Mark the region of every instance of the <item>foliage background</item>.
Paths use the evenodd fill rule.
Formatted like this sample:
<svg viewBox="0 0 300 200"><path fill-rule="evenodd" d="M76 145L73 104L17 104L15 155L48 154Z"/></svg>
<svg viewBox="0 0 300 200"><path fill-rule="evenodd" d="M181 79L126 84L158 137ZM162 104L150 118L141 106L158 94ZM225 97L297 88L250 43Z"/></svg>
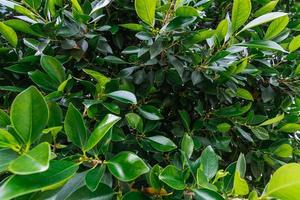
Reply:
<svg viewBox="0 0 300 200"><path fill-rule="evenodd" d="M295 190L300 187L295 174L299 173L299 166L295 164L285 165L299 160L299 112L300 108L299 89L300 6L295 0L176 0L98 0L94 1L26 0L19 2L0 0L0 45L0 162L1 180L0 199L77 199L90 199L94 198L113 199L226 199L236 197L254 199L272 197L280 199L298 199L297 193L290 188L280 191L288 176ZM284 168L285 179L279 175L274 187L265 188L275 170L284 165L289 167ZM71 170L60 174L58 180L44 179L44 184L35 184L41 179L61 170L58 166L69 166ZM25 191L8 192L12 188L18 187ZM33 189L26 186L31 180ZM27 161L26 156L35 158Z"/></svg>

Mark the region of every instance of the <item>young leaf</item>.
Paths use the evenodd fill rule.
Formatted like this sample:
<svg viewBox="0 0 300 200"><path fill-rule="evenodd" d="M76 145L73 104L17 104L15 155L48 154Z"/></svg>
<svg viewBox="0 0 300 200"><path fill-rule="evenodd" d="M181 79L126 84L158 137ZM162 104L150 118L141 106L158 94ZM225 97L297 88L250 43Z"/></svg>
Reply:
<svg viewBox="0 0 300 200"><path fill-rule="evenodd" d="M18 42L17 34L15 32L12 28L6 25L2 22L0 22L0 32L5 39L14 47L16 47Z"/></svg>
<svg viewBox="0 0 300 200"><path fill-rule="evenodd" d="M112 175L113 175L118 179L125 182L129 182L146 173L150 170L148 166L146 165L142 159L135 154L131 152L130 152L125 151L118 154L109 160L107 163L108 168Z"/></svg>
<svg viewBox="0 0 300 200"><path fill-rule="evenodd" d="M288 133L293 133L297 131L300 131L300 124L292 123L288 123L284 125L278 130L280 131Z"/></svg>
<svg viewBox="0 0 300 200"><path fill-rule="evenodd" d="M143 21L147 24L153 27L155 23L155 15L156 1L154 0L135 0L135 10L140 19Z"/></svg>
<svg viewBox="0 0 300 200"><path fill-rule="evenodd" d="M278 169L273 175L268 185L264 194L263 193L263 197L272 197L278 199L293 200L298 199L298 198L300 194L300 165L296 163L291 163L283 166Z"/></svg>
<svg viewBox="0 0 300 200"><path fill-rule="evenodd" d="M246 162L245 158L243 154L240 154L240 155L237 162L234 177L233 193L236 195L247 195L249 192L249 188L247 183L245 179L244 178L246 170Z"/></svg>
<svg viewBox="0 0 300 200"><path fill-rule="evenodd" d="M70 178L75 174L78 169L78 165L68 161L51 161L50 164L49 169L45 172L28 175L20 175L12 176L8 179L5 182L0 188L0 200L9 200L22 195L47 189L62 183Z"/></svg>
<svg viewBox="0 0 300 200"><path fill-rule="evenodd" d="M232 12L232 20L231 18L232 24L232 32L234 32L237 30L246 22L250 15L251 11L251 0L234 0Z"/></svg>
<svg viewBox="0 0 300 200"><path fill-rule="evenodd" d="M47 104L42 94L38 91L36 87L32 86L20 93L14 100L12 104L11 111L11 121L17 133L25 144L29 144L35 141L40 135L47 124L48 118L48 113L49 113Z"/></svg>
<svg viewBox="0 0 300 200"><path fill-rule="evenodd" d="M280 34L286 27L289 22L289 17L287 16L283 16L273 21L268 28L264 38L266 40L270 40L274 38Z"/></svg>
<svg viewBox="0 0 300 200"><path fill-rule="evenodd" d="M273 118L267 120L260 124L259 126L264 126L277 123L284 119L284 115L285 117L284 113L282 114L277 116Z"/></svg>
<svg viewBox="0 0 300 200"><path fill-rule="evenodd" d="M45 142L43 142L38 145L28 152L18 157L18 158L11 162L8 168L12 173L22 175L26 175L38 173L46 171L49 167L50 155L50 147L49 143Z"/></svg>
<svg viewBox="0 0 300 200"><path fill-rule="evenodd" d="M252 101L254 101L252 94L247 90L242 88L238 88L236 92L236 95L241 98Z"/></svg>
<svg viewBox="0 0 300 200"><path fill-rule="evenodd" d="M294 52L295 51L299 48L300 48L300 35L299 35L295 37L294 37L292 41L290 42L289 47L290 52Z"/></svg>
<svg viewBox="0 0 300 200"><path fill-rule="evenodd" d="M70 103L66 115L64 124L64 128L69 140L70 141L75 145L82 149L85 147L87 139L87 133L84 121L81 114L75 107L72 103Z"/></svg>
<svg viewBox="0 0 300 200"><path fill-rule="evenodd" d="M105 135L121 118L117 116L111 114L107 114L104 118L97 126L91 134L84 149L84 150L88 151L92 149Z"/></svg>

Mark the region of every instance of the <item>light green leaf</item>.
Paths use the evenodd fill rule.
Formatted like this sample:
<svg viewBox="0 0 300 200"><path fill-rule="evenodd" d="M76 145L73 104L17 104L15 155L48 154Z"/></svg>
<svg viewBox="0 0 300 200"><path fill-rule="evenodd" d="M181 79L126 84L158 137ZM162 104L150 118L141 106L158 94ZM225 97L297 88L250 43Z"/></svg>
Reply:
<svg viewBox="0 0 300 200"><path fill-rule="evenodd" d="M135 154L131 152L130 152L125 151L118 154L108 161L107 160L107 165L110 172L118 179L125 182L131 181L146 173L150 170L148 166L146 165L142 159Z"/></svg>
<svg viewBox="0 0 300 200"><path fill-rule="evenodd" d="M252 101L254 101L252 94L247 90L242 88L238 88L236 92L236 95L241 98Z"/></svg>
<svg viewBox="0 0 300 200"><path fill-rule="evenodd" d="M159 176L159 179L172 188L178 190L184 190L185 186L186 188L185 182L184 175L182 171L183 170L180 170L173 165L168 165L167 167L163 169Z"/></svg>
<svg viewBox="0 0 300 200"><path fill-rule="evenodd" d="M0 149L0 173L6 171L7 171L7 169L10 163L19 156L16 152L10 149Z"/></svg>
<svg viewBox="0 0 300 200"><path fill-rule="evenodd" d="M266 33L264 39L268 40L272 39L280 34L286 27L289 22L289 18L288 16L284 16L282 17L281 17L273 21L268 28Z"/></svg>
<svg viewBox="0 0 300 200"><path fill-rule="evenodd" d="M10 27L6 25L2 22L0 22L0 32L5 39L14 47L16 47L18 43L18 40L17 35L14 30Z"/></svg>
<svg viewBox="0 0 300 200"><path fill-rule="evenodd" d="M112 92L106 95L109 97L124 103L131 104L137 104L137 100L135 95L131 92L123 90L119 90L119 91Z"/></svg>
<svg viewBox="0 0 300 200"><path fill-rule="evenodd" d="M28 152L18 157L18 158L11 162L8 168L12 173L22 175L26 175L43 172L47 170L49 168L50 154L51 152L49 143L45 142L43 142L38 145Z"/></svg>
<svg viewBox="0 0 300 200"><path fill-rule="evenodd" d="M87 133L85 125L83 118L81 114L75 106L71 103L70 103L67 111L64 124L64 128L67 136L69 140L70 141L75 145L82 149L84 149L85 146L87 141Z"/></svg>
<svg viewBox="0 0 300 200"><path fill-rule="evenodd" d="M274 0L272 1L271 1L266 4L255 12L254 15L256 17L258 17L267 13L271 12L276 6L279 0Z"/></svg>
<svg viewBox="0 0 300 200"><path fill-rule="evenodd" d="M105 135L121 118L112 114L107 114L104 118L97 126L91 134L84 149L87 151L91 150Z"/></svg>
<svg viewBox="0 0 300 200"><path fill-rule="evenodd" d="M285 117L284 113L282 114L277 116L273 118L267 120L260 124L258 125L260 126L264 126L277 123L284 119L284 115Z"/></svg>
<svg viewBox="0 0 300 200"><path fill-rule="evenodd" d="M287 158L292 157L293 151L293 147L291 145L287 144L283 144L279 146L273 151L273 155L274 153L275 155L283 158Z"/></svg>
<svg viewBox="0 0 300 200"><path fill-rule="evenodd" d="M105 87L105 86L109 81L110 83L110 78L107 77L99 72L93 70L87 69L83 69L84 72L92 77L103 87Z"/></svg>
<svg viewBox="0 0 300 200"><path fill-rule="evenodd" d="M2 129L0 127L0 148L13 148L11 149L16 150L18 147L19 146L18 143L12 134L7 131L8 130Z"/></svg>
<svg viewBox="0 0 300 200"><path fill-rule="evenodd" d="M134 31L140 31L144 30L143 26L139 24L131 23L127 23L125 24L120 24L119 26L123 27L124 28Z"/></svg>
<svg viewBox="0 0 300 200"><path fill-rule="evenodd" d="M300 48L300 35L299 35L295 37L294 37L292 41L290 42L289 47L290 52L294 52L295 51L299 48Z"/></svg>
<svg viewBox="0 0 300 200"><path fill-rule="evenodd" d="M293 123L289 123L287 124L286 124L279 129L279 131L285 132L288 133L293 133L297 131L300 131L300 124Z"/></svg>
<svg viewBox="0 0 300 200"><path fill-rule="evenodd" d="M265 194L263 194L263 197L270 197L287 200L295 200L299 198L300 192L300 164L292 163L283 166L278 169L273 175L266 189Z"/></svg>
<svg viewBox="0 0 300 200"><path fill-rule="evenodd" d="M233 193L236 195L247 195L249 192L249 188L247 183L245 179L244 178L246 170L246 163L245 158L243 154L240 154L240 155L237 162L234 177Z"/></svg>
<svg viewBox="0 0 300 200"><path fill-rule="evenodd" d="M49 168L47 171L40 173L28 175L18 175L12 176L7 180L5 182L0 188L0 200L9 200L19 196L38 191L50 189L62 183L72 177L78 169L78 165L71 162L65 161L51 161Z"/></svg>
<svg viewBox="0 0 300 200"><path fill-rule="evenodd" d="M232 12L232 20L231 18L232 24L232 32L234 32L237 30L246 22L250 15L251 11L251 0L234 0Z"/></svg>
<svg viewBox="0 0 300 200"><path fill-rule="evenodd" d="M175 12L176 16L187 17L198 17L199 15L198 11L194 7L188 6L182 6L178 8L177 8Z"/></svg>
<svg viewBox="0 0 300 200"><path fill-rule="evenodd" d="M228 30L228 24L229 26L227 19L225 19L221 21L218 25L215 32L219 43L224 39L227 34Z"/></svg>
<svg viewBox="0 0 300 200"><path fill-rule="evenodd" d="M3 128L4 128L8 125L10 125L10 120L9 116L4 110L0 109L0 127Z"/></svg>
<svg viewBox="0 0 300 200"><path fill-rule="evenodd" d="M135 10L140 19L143 21L147 24L153 27L155 23L155 15L156 1L154 0L135 0Z"/></svg>
<svg viewBox="0 0 300 200"><path fill-rule="evenodd" d="M62 83L65 79L65 74L64 69L62 65L55 57L44 55L42 55L41 58L40 62L42 67L49 76L54 80L60 83Z"/></svg>
<svg viewBox="0 0 300 200"><path fill-rule="evenodd" d="M17 19L11 19L4 22L5 25L6 23L6 25L11 27L12 28L17 31L21 31L21 32L29 34L35 36L41 36L33 30L31 28L29 24L21 20Z"/></svg>
<svg viewBox="0 0 300 200"><path fill-rule="evenodd" d="M261 16L253 20L246 25L239 33L252 28L260 25L274 20L287 15L287 13L279 12L271 12L273 13L269 13Z"/></svg>
<svg viewBox="0 0 300 200"><path fill-rule="evenodd" d="M11 121L17 133L23 141L24 143L29 144L35 141L40 135L47 124L48 118L48 113L49 113L47 104L42 94L38 91L36 87L32 86L20 93L14 100L11 107Z"/></svg>

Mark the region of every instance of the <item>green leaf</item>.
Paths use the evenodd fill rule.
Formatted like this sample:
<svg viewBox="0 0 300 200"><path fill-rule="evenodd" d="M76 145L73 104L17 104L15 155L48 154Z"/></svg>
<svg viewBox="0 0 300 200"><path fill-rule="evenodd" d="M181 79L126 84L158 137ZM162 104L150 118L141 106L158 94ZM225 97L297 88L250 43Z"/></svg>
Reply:
<svg viewBox="0 0 300 200"><path fill-rule="evenodd" d="M260 16L268 13L272 11L276 6L279 0L275 0L271 1L266 4L255 12L254 15L255 17L259 17Z"/></svg>
<svg viewBox="0 0 300 200"><path fill-rule="evenodd" d="M18 39L17 35L14 30L10 27L6 25L2 22L0 22L0 32L5 39L14 47L16 47L18 43Z"/></svg>
<svg viewBox="0 0 300 200"><path fill-rule="evenodd" d="M295 37L294 37L292 41L290 42L289 47L290 52L294 52L295 51L299 48L300 48L300 35L299 35Z"/></svg>
<svg viewBox="0 0 300 200"><path fill-rule="evenodd" d="M218 40L219 43L224 39L228 32L228 24L229 26L227 19L225 19L221 21L218 25L216 29L216 36Z"/></svg>
<svg viewBox="0 0 300 200"><path fill-rule="evenodd" d="M17 31L18 31L29 34L35 36L41 36L33 30L32 29L29 24L21 20L17 19L11 19L6 21L5 20L4 24L11 27L12 28Z"/></svg>
<svg viewBox="0 0 300 200"><path fill-rule="evenodd" d="M1 109L0 110L0 128L4 128L8 125L10 125L10 120L9 116L6 112Z"/></svg>
<svg viewBox="0 0 300 200"><path fill-rule="evenodd" d="M112 175L113 175L118 179L125 182L133 181L134 180L140 176L146 173L150 170L148 166L146 165L142 159L135 154L131 152L130 152L125 151L118 154L109 160L107 163L108 168Z"/></svg>
<svg viewBox="0 0 300 200"><path fill-rule="evenodd" d="M241 98L252 101L254 101L252 94L247 90L242 88L238 88L236 92L236 95Z"/></svg>
<svg viewBox="0 0 300 200"><path fill-rule="evenodd" d="M104 175L106 169L106 165L102 164L102 165L88 171L85 177L85 181L86 185L89 189L90 191L94 192L98 187Z"/></svg>
<svg viewBox="0 0 300 200"><path fill-rule="evenodd" d="M220 116L228 116L226 117L234 116L238 116L243 114L247 112L248 112L252 105L252 103L250 103L242 107L238 104L231 106L221 108L214 112L215 115Z"/></svg>
<svg viewBox="0 0 300 200"><path fill-rule="evenodd" d="M283 144L279 146L272 152L272 153L276 155L277 156L284 158L287 158L292 157L293 151L293 147L291 145L287 144Z"/></svg>
<svg viewBox="0 0 300 200"><path fill-rule="evenodd" d="M250 15L251 11L251 1L249 0L234 0L232 12L232 20L231 18L232 24L232 32L234 32L237 30L246 22Z"/></svg>
<svg viewBox="0 0 300 200"><path fill-rule="evenodd" d="M204 188L216 191L218 190L217 187L210 183L209 184L209 180L204 173L201 167L201 165L197 170L196 178L197 184L198 187L200 188Z"/></svg>
<svg viewBox="0 0 300 200"><path fill-rule="evenodd" d="M43 172L47 170L49 168L50 154L50 147L49 143L45 142L43 142L38 145L28 152L18 157L18 158L11 162L8 168L12 173L22 175L26 175Z"/></svg>
<svg viewBox="0 0 300 200"><path fill-rule="evenodd" d="M157 108L151 105L144 105L138 108L140 114L144 117L149 120L151 120L155 121L163 119L163 117L160 112Z"/></svg>
<svg viewBox="0 0 300 200"><path fill-rule="evenodd" d="M205 175L209 180L215 176L218 170L218 158L216 154L211 146L207 146L202 152L200 159L201 163L201 167Z"/></svg>
<svg viewBox="0 0 300 200"><path fill-rule="evenodd" d="M182 139L181 144L181 149L185 154L188 157L186 158L190 158L193 152L194 148L194 143L192 137L187 134L185 134Z"/></svg>
<svg viewBox="0 0 300 200"><path fill-rule="evenodd" d="M155 23L155 15L156 1L152 0L135 0L135 10L140 19L143 21L147 24L153 27Z"/></svg>
<svg viewBox="0 0 300 200"><path fill-rule="evenodd" d="M109 82L110 82L111 79L105 76L99 72L93 70L87 69L83 69L84 72L94 78L101 86L101 87L105 87L105 85Z"/></svg>
<svg viewBox="0 0 300 200"><path fill-rule="evenodd" d="M218 193L214 191L206 189L194 189L193 191L195 195L195 200L224 200L224 198Z"/></svg>
<svg viewBox="0 0 300 200"><path fill-rule="evenodd" d="M184 190L186 186L183 172L177 168L173 165L168 165L167 167L163 169L159 176L159 179L172 188L176 190Z"/></svg>
<svg viewBox="0 0 300 200"><path fill-rule="evenodd" d="M112 200L115 194L111 187L110 187L105 184L100 183L98 188L94 192L90 192L90 190L86 187L82 187L80 188L69 196L66 200L105 200Z"/></svg>
<svg viewBox="0 0 300 200"><path fill-rule="evenodd" d="M247 42L236 44L236 46L244 46L244 47L260 49L265 50L273 50L278 51L287 52L287 51L283 49L280 45L275 42L267 40L256 40L248 42Z"/></svg>
<svg viewBox="0 0 300 200"><path fill-rule="evenodd" d="M18 157L18 154L17 153L10 149L0 149L0 173L6 171L7 171L7 169L9 165L12 161Z"/></svg>
<svg viewBox="0 0 300 200"><path fill-rule="evenodd" d="M125 115L125 117L130 127L137 130L140 133L144 132L143 131L143 123L142 118L138 115L134 113L129 113Z"/></svg>
<svg viewBox="0 0 300 200"><path fill-rule="evenodd" d="M284 125L278 130L280 131L288 133L293 133L297 131L300 131L300 124L293 123L289 123Z"/></svg>
<svg viewBox="0 0 300 200"><path fill-rule="evenodd" d="M191 120L189 115L187 111L185 110L180 110L179 113L181 120L183 124L186 129L186 130L190 130L190 126Z"/></svg>
<svg viewBox="0 0 300 200"><path fill-rule="evenodd" d="M78 169L78 165L71 162L65 161L51 161L49 168L47 171L40 173L28 175L19 175L11 176L0 188L0 200L7 200L26 194L43 190L46 190L56 186L58 184L60 184L72 177Z"/></svg>
<svg viewBox="0 0 300 200"><path fill-rule="evenodd" d="M12 148L14 150L18 149L18 143L12 134L7 131L8 130L2 129L0 127L0 148Z"/></svg>
<svg viewBox="0 0 300 200"><path fill-rule="evenodd" d="M132 93L128 91L123 90L119 90L119 91L112 92L106 95L109 97L124 103L129 104L137 104L137 100L135 95Z"/></svg>
<svg viewBox="0 0 300 200"><path fill-rule="evenodd" d="M240 196L247 195L249 192L249 188L247 183L245 179L244 178L246 170L246 163L245 158L243 154L240 154L240 155L237 162L234 177L233 193L236 195L242 195Z"/></svg>
<svg viewBox="0 0 300 200"><path fill-rule="evenodd" d="M127 23L126 24L122 24L118 25L120 26L127 29L134 31L143 31L144 29L144 27L142 25L133 23Z"/></svg>
<svg viewBox="0 0 300 200"><path fill-rule="evenodd" d="M222 123L217 125L217 130L223 133L224 133L228 132L231 128L231 125L227 123Z"/></svg>
<svg viewBox="0 0 300 200"><path fill-rule="evenodd" d="M284 119L285 116L284 113L280 115L278 115L275 117L267 120L260 124L258 125L260 126L264 126L277 123Z"/></svg>
<svg viewBox="0 0 300 200"><path fill-rule="evenodd" d="M273 13L269 13L261 16L255 19L250 22L245 26L244 27L239 33L252 28L260 25L274 20L287 15L287 13L279 12L271 12Z"/></svg>
<svg viewBox="0 0 300 200"><path fill-rule="evenodd" d="M147 139L152 147L157 150L163 152L168 152L173 150L177 148L176 144L171 140L168 138L164 136L151 136L153 137L148 137Z"/></svg>
<svg viewBox="0 0 300 200"><path fill-rule="evenodd" d="M65 79L65 74L64 69L62 65L56 58L51 56L43 55L41 58L40 62L42 67L49 76L54 80L60 83L62 83Z"/></svg>
<svg viewBox="0 0 300 200"><path fill-rule="evenodd" d="M196 19L196 17L177 17L175 18L167 24L166 29L166 31L172 31L174 30L183 28L193 23Z"/></svg>
<svg viewBox="0 0 300 200"><path fill-rule="evenodd" d="M115 56L106 56L104 59L105 61L110 63L117 64L129 64L127 62L120 58Z"/></svg>
<svg viewBox="0 0 300 200"><path fill-rule="evenodd" d="M251 130L256 137L261 140L265 140L269 139L269 135L267 130L265 128L257 126L258 127L251 127Z"/></svg>
<svg viewBox="0 0 300 200"><path fill-rule="evenodd" d="M283 16L273 21L269 26L266 33L264 38L265 40L269 40L275 38L277 36L285 29L289 22L289 17L287 16Z"/></svg>
<svg viewBox="0 0 300 200"><path fill-rule="evenodd" d="M101 140L106 134L121 118L112 114L107 114L104 118L97 126L91 134L84 149L84 150L88 151L92 149L97 143L101 141Z"/></svg>
<svg viewBox="0 0 300 200"><path fill-rule="evenodd" d="M198 10L193 7L189 6L182 6L178 8L177 8L175 12L176 16L185 17L198 17L199 15Z"/></svg>
<svg viewBox="0 0 300 200"><path fill-rule="evenodd" d="M32 8L36 10L41 6L42 1L40 0L25 0L26 3Z"/></svg>
<svg viewBox="0 0 300 200"><path fill-rule="evenodd" d="M99 10L107 6L111 1L112 0L101 0L96 3L98 4L95 4L90 14L90 15Z"/></svg>
<svg viewBox="0 0 300 200"><path fill-rule="evenodd" d="M67 136L69 140L70 141L75 145L82 149L84 149L85 146L87 141L87 133L85 125L85 123L81 114L77 108L71 103L70 103L67 111L64 124L64 128Z"/></svg>
<svg viewBox="0 0 300 200"><path fill-rule="evenodd" d="M17 133L23 141L24 143L29 144L35 141L40 135L47 124L48 118L48 113L49 113L47 104L42 94L38 91L36 87L32 86L20 93L14 100L11 107L11 121Z"/></svg>
<svg viewBox="0 0 300 200"><path fill-rule="evenodd" d="M122 200L150 200L150 198L141 192L137 191L133 191L126 193L122 198Z"/></svg>
<svg viewBox="0 0 300 200"><path fill-rule="evenodd" d="M300 164L292 163L283 166L276 170L271 179L268 185L264 194L262 195L265 197L270 197L287 200L293 200L298 199L298 198L300 194Z"/></svg>
<svg viewBox="0 0 300 200"><path fill-rule="evenodd" d="M184 45L188 47L194 44L199 43L207 39L212 37L215 33L215 31L213 30L203 30L199 31L187 37L188 38L184 40Z"/></svg>

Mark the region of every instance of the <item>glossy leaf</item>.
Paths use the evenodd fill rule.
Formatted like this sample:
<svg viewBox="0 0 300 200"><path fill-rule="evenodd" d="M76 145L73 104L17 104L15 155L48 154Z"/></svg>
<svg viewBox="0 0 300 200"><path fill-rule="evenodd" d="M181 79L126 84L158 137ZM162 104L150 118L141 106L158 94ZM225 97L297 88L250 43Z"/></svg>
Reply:
<svg viewBox="0 0 300 200"><path fill-rule="evenodd" d="M289 50L292 52L296 51L299 47L300 49L300 35L297 35L299 36L294 37L292 41L290 42L289 46Z"/></svg>
<svg viewBox="0 0 300 200"><path fill-rule="evenodd" d="M234 32L237 30L246 22L250 15L251 11L251 1L249 0L234 0L232 12L232 20L231 18L232 24L232 31Z"/></svg>
<svg viewBox="0 0 300 200"><path fill-rule="evenodd" d="M214 177L218 170L218 158L216 154L211 146L207 146L203 151L200 158L201 162L201 167L204 173L208 179L210 179Z"/></svg>
<svg viewBox="0 0 300 200"><path fill-rule="evenodd" d="M38 145L28 152L18 157L18 158L11 162L8 168L12 173L22 175L26 175L43 172L47 170L49 168L50 154L50 146L47 142L43 142Z"/></svg>
<svg viewBox="0 0 300 200"><path fill-rule="evenodd" d="M163 169L164 170L160 173L159 178L159 179L172 188L176 190L182 190L186 187L185 183L184 176L181 170L172 165L170 165Z"/></svg>
<svg viewBox="0 0 300 200"><path fill-rule="evenodd" d="M43 96L41 94L36 88L32 86L20 93L14 100L12 104L11 113L11 121L18 135L22 139L24 143L29 144L35 141L41 134L47 123L48 119L48 107Z"/></svg>
<svg viewBox="0 0 300 200"><path fill-rule="evenodd" d="M118 179L122 181L127 182L131 181L146 173L150 170L149 168L142 159L135 154L131 152L130 152L125 151L118 154L109 160L107 163L108 168L112 175L113 175Z"/></svg>
<svg viewBox="0 0 300 200"><path fill-rule="evenodd" d="M287 16L283 16L273 21L269 26L266 32L264 39L269 40L275 38L277 36L285 29L289 22L289 17Z"/></svg>
<svg viewBox="0 0 300 200"><path fill-rule="evenodd" d="M110 114L109 114L105 116L105 117L97 126L91 134L84 149L87 151L91 150L105 135L121 118L117 116Z"/></svg>
<svg viewBox="0 0 300 200"><path fill-rule="evenodd" d="M154 121L163 119L163 117L160 112L156 107L149 105L144 105L142 106L138 109L141 115L145 118L149 120L153 120Z"/></svg>
<svg viewBox="0 0 300 200"><path fill-rule="evenodd" d="M2 22L0 22L0 32L3 37L14 47L16 47L18 43L18 39L17 35L14 30L10 27L6 25Z"/></svg>
<svg viewBox="0 0 300 200"><path fill-rule="evenodd" d="M52 79L57 81L60 83L62 83L65 79L65 73L62 64L55 58L50 56L44 55L41 58L40 62L42 67L45 71Z"/></svg>
<svg viewBox="0 0 300 200"><path fill-rule="evenodd" d="M106 165L102 165L88 171L85 177L85 182L87 187L93 192L97 189L104 175L106 169Z"/></svg>
<svg viewBox="0 0 300 200"><path fill-rule="evenodd" d="M143 132L143 123L142 118L138 115L134 113L128 113L128 115L127 113L125 117L127 121L127 122L131 128L135 129L139 132L141 132L139 133Z"/></svg>
<svg viewBox="0 0 300 200"><path fill-rule="evenodd" d="M147 140L149 140L150 145L155 149L162 152L168 152L173 150L177 148L173 141L168 138L167 138L164 136L151 136L153 137L148 137Z"/></svg>
<svg viewBox="0 0 300 200"><path fill-rule="evenodd" d="M118 91L112 92L106 95L109 97L124 103L131 104L137 104L137 100L135 95L132 93L128 91L120 90Z"/></svg>
<svg viewBox="0 0 300 200"><path fill-rule="evenodd" d="M150 26L154 26L155 22L155 15L156 1L150 0L135 0L135 10L140 19Z"/></svg>

